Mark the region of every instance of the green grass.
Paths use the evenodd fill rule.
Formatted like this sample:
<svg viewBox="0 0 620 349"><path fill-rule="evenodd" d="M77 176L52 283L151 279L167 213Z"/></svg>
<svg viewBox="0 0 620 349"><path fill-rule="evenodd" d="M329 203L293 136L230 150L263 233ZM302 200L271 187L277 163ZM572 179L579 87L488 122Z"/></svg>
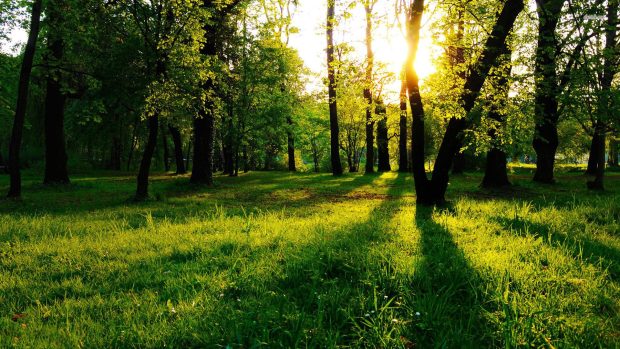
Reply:
<svg viewBox="0 0 620 349"><path fill-rule="evenodd" d="M472 347L555 347L620 348L620 175L611 175L607 180L608 193L589 193L580 174L562 174L556 186L537 186L525 175L512 177L517 187L503 192L479 190L480 174L454 177L447 196L454 201L449 209L416 208L411 175L392 173L373 176L349 175L336 179L327 174L251 173L238 178L218 177L216 188L192 187L186 178L154 176L151 188L155 200L138 204L128 201L134 190L134 177L108 174L75 177L70 187L50 188L41 186L37 177L26 177L23 202L0 200L0 347L270 347L382 347L387 348ZM8 179L1 177L0 190L6 192Z"/></svg>

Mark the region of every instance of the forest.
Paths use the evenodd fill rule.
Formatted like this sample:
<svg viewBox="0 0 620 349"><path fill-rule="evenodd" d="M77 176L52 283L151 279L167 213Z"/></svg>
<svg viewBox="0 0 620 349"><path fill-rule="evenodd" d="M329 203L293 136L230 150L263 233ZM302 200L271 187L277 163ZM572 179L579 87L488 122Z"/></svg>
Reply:
<svg viewBox="0 0 620 349"><path fill-rule="evenodd" d="M271 348L275 347L464 348L620 348L620 0L0 0L0 347L35 348L114 347Z"/></svg>

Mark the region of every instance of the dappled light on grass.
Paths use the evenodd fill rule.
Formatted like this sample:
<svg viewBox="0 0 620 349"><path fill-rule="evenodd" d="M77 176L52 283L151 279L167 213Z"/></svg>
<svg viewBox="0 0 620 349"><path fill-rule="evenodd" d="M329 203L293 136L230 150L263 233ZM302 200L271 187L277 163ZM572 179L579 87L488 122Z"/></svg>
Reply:
<svg viewBox="0 0 620 349"><path fill-rule="evenodd" d="M153 184L159 198L138 205L127 202L133 183L106 177L86 185L76 179L77 189L59 193L56 202L46 188L32 187L23 202L10 202L0 208L0 314L0 346L18 345L65 345L93 347L232 346L330 347L337 346L403 347L574 346L612 346L617 344L620 290L618 282L618 204L609 197L584 196L580 202L549 187L533 188L527 199L479 198L478 178L465 176L453 180L449 195L462 197L449 209L416 208L410 174L345 175L341 179L326 175L253 173L236 178L218 177L215 187L186 192L181 180L168 176ZM27 314L17 322L10 319L14 314Z"/></svg>

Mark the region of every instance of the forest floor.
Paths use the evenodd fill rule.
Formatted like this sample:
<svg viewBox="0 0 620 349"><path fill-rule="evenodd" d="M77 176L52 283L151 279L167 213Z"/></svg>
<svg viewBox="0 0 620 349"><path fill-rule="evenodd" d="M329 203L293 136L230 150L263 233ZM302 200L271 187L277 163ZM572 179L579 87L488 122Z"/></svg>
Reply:
<svg viewBox="0 0 620 349"><path fill-rule="evenodd" d="M0 347L271 347L381 347L388 348L471 347L620 347L620 174L609 174L604 194L587 192L583 174L560 174L557 186L533 185L528 174L511 177L517 186L504 192L479 190L480 173L453 177L447 197L453 202L449 209L416 208L411 174L388 173L369 176L349 174L337 179L327 174L254 173L235 178L218 177L216 188L193 187L186 177L152 176L153 200L140 204L128 201L136 186L133 176L101 173L74 177L72 186L51 188L40 185L40 178L26 175L23 201L0 200ZM8 177L1 176L0 192L7 191Z"/></svg>

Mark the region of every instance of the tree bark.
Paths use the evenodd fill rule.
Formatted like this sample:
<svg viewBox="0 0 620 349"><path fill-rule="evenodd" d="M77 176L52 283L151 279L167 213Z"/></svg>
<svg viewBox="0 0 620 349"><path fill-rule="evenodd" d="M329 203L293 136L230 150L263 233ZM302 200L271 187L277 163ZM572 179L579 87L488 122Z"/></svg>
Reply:
<svg viewBox="0 0 620 349"><path fill-rule="evenodd" d="M333 175L336 176L342 175L343 171L340 159L339 146L339 131L337 107L336 78L335 80L334 52L333 31L335 24L335 0L327 0L327 27L326 31L327 39L327 58L329 106L330 120L330 150L332 170Z"/></svg>
<svg viewBox="0 0 620 349"><path fill-rule="evenodd" d="M503 110L509 97L509 80L512 70L511 57L512 51L505 41L500 49L502 55L499 59L494 72L496 76L494 89L494 94L500 97L498 102L494 100L488 115L489 119L495 121L495 125L489 129L488 134L491 139L491 148L488 152L486 161L485 174L481 185L486 188L496 188L509 186L510 182L508 178L506 154L498 143L497 128L505 128L505 118Z"/></svg>
<svg viewBox="0 0 620 349"><path fill-rule="evenodd" d="M45 145L45 165L44 184L69 184L69 178L67 164L68 159L66 151L64 124L64 113L66 96L63 92L61 83L62 77L59 69L48 68L46 80L46 91L44 121ZM48 66L53 65L60 65L64 52L64 42L59 32L62 26L61 1L54 1L48 4L48 8L46 12L50 26L47 39L48 45L48 51L45 59Z"/></svg>
<svg viewBox="0 0 620 349"><path fill-rule="evenodd" d="M535 106L535 130L533 144L537 157L536 162L537 166L533 181L550 184L555 182L554 175L555 156L559 142L558 137L557 124L559 119L558 104L559 87L557 79L557 59L556 54L558 42L556 35L556 30L564 0L542 0L536 2L539 19L538 40L536 55L534 75L536 79Z"/></svg>
<svg viewBox="0 0 620 349"><path fill-rule="evenodd" d="M142 201L148 199L148 194L149 176L151 164L157 142L159 126L159 113L157 110L156 113L148 118L148 138L140 165L137 180L137 187L135 197L135 201ZM161 80L165 77L166 71L166 66L164 58L159 58L156 63L156 71L155 69L156 78Z"/></svg>
<svg viewBox="0 0 620 349"><path fill-rule="evenodd" d="M36 47L38 37L40 29L40 20L42 4L42 0L35 0L32 6L30 28L28 38L23 57L18 86L18 90L16 107L9 148L9 162L10 184L8 197L17 198L21 197L21 183L20 160L20 154L27 103L30 79Z"/></svg>
<svg viewBox="0 0 620 349"><path fill-rule="evenodd" d="M599 139L601 134L595 131L592 136L592 139L589 152L588 163L587 168L585 172L586 175L595 175L597 171L598 165L598 155L597 153L599 149L598 144L600 143Z"/></svg>
<svg viewBox="0 0 620 349"><path fill-rule="evenodd" d="M143 155L140 166L137 178L137 187L135 197L135 201L142 201L148 198L149 175L151 163L156 145L159 125L158 116L155 115L148 118L148 132L149 130L148 138Z"/></svg>
<svg viewBox="0 0 620 349"><path fill-rule="evenodd" d="M186 169L183 158L182 140L180 130L176 127L168 124L168 128L173 141L174 147L174 152L176 168L176 174L181 175L186 173Z"/></svg>
<svg viewBox="0 0 620 349"><path fill-rule="evenodd" d="M413 165L417 199L418 203L431 205L444 203L449 179L449 172L455 155L460 147L459 134L467 128L467 117L452 118L449 122L442 141L434 167L432 179L429 184L424 167L424 112L418 86L418 78L413 66L417 53L417 48L419 41L420 24L423 10L423 0L415 0L412 5L411 13L409 21L409 33L410 53L408 59L407 80L413 119ZM482 87L491 68L499 55L499 49L504 42L518 15L524 7L523 0L507 0L486 42L479 60L471 69L471 73L465 82L463 93L460 97L465 113L469 113L473 107Z"/></svg>
<svg viewBox="0 0 620 349"><path fill-rule="evenodd" d="M618 69L617 63L620 56L620 48L618 48L617 35L618 13L619 0L607 0L607 20L605 32L606 36L604 53L605 53L601 83L601 88L602 92L599 103L601 107L599 113L595 131L599 138L596 145L597 167L594 181L587 183L588 188L594 190L604 190L605 156L606 137L608 125L612 120L615 111L615 107L612 97L612 84Z"/></svg>
<svg viewBox="0 0 620 349"><path fill-rule="evenodd" d="M400 111L399 134L399 172L409 172L409 164L408 149L407 145L408 139L407 114L407 87L405 75L403 73L400 96Z"/></svg>
<svg viewBox="0 0 620 349"><path fill-rule="evenodd" d="M297 172L296 166L295 155L295 141L293 132L292 127L293 129L293 121L290 115L286 117L287 125L287 132L288 154L288 170L292 172Z"/></svg>
<svg viewBox="0 0 620 349"><path fill-rule="evenodd" d="M372 91L373 79L374 57L374 53L372 47L372 8L368 2L365 2L364 6L366 15L366 47L367 51L366 84L363 93L367 103L366 110L366 125L365 129L366 133L366 158L365 173L369 174L374 172L374 166L375 162L374 155L374 129L375 123L373 120L372 110L373 98Z"/></svg>
<svg viewBox="0 0 620 349"><path fill-rule="evenodd" d="M163 160L165 173L170 171L169 158L168 139L167 141L166 130L162 126L162 132L161 130L162 136L163 156Z"/></svg>
<svg viewBox="0 0 620 349"><path fill-rule="evenodd" d="M378 161L378 172L387 172L391 171L391 168L389 156L389 145L388 132L387 119L386 108L384 104L378 101L376 109L376 114L380 116L380 118L377 124L377 139Z"/></svg>

